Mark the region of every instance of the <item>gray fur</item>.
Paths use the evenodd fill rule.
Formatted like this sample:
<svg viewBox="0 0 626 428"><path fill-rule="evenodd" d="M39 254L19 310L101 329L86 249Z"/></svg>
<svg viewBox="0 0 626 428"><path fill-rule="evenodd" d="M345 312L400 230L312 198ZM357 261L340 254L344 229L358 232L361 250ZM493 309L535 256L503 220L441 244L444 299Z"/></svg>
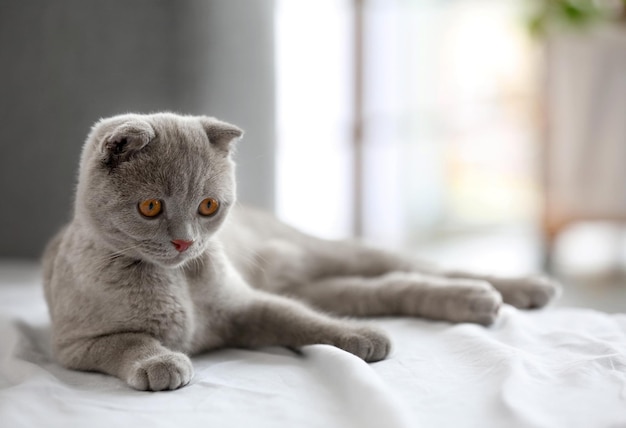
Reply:
<svg viewBox="0 0 626 428"><path fill-rule="evenodd" d="M410 258L348 242L330 242L305 235L265 213L237 206L232 145L243 133L237 127L209 117L193 117L164 113L148 115L128 114L102 120L94 126L83 148L73 220L51 240L44 255L44 287L51 316L55 354L62 364L72 369L98 371L117 376L138 390L176 389L190 382L194 371L188 355L227 346L252 347L275 345L294 347L317 343L335 345L369 362L386 358L391 345L384 334L351 321L326 315L316 309L347 316L409 315L458 322L474 322L487 325L494 321L502 300L523 307L540 307L556 294L557 285L544 278L505 279L425 268ZM138 202L148 199L163 200L163 212L153 219L139 214ZM198 215L198 204L208 196L221 202L219 211L209 218ZM171 242L177 238L194 242L187 250L179 253Z"/></svg>

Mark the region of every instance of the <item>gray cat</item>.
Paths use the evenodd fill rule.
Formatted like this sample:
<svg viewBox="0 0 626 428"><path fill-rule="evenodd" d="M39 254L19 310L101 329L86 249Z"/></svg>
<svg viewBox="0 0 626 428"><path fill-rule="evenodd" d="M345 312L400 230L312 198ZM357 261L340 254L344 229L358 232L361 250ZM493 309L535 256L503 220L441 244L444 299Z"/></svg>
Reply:
<svg viewBox="0 0 626 428"><path fill-rule="evenodd" d="M59 361L68 368L113 374L139 390L160 390L181 388L192 379L193 369L188 355L223 347L256 347L277 345L295 348L314 343L332 344L367 361L382 360L390 351L390 342L384 334L355 322L330 316L315 309L341 316L409 315L456 322L472 322L487 325L495 320L502 301L524 308L543 306L555 295L558 285L542 277L508 279L441 271L420 265L414 259L348 242L332 242L305 235L265 213L236 205L232 145L243 134L239 128L210 117L193 117L164 113L148 115L127 114L99 121L93 128L83 148L73 219L50 241L43 257L45 294L52 320L54 351Z"/></svg>

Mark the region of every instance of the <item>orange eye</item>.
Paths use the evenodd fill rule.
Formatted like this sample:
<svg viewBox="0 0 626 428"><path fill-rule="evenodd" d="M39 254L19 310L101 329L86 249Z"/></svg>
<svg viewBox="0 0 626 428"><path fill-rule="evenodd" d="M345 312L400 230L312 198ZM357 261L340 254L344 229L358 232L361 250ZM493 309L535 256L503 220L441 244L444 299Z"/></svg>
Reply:
<svg viewBox="0 0 626 428"><path fill-rule="evenodd" d="M146 217L154 217L158 215L162 212L162 204L160 200L156 199L148 199L143 201L138 204L138 209L140 213Z"/></svg>
<svg viewBox="0 0 626 428"><path fill-rule="evenodd" d="M205 198L200 204L198 208L198 213L204 216L212 216L218 211L219 207L219 203L216 199L210 198Z"/></svg>

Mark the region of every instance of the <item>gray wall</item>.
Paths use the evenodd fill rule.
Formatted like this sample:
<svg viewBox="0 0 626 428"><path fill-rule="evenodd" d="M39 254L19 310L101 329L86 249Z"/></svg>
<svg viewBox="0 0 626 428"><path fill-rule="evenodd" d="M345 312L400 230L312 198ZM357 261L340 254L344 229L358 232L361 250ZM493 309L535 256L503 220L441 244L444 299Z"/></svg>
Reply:
<svg viewBox="0 0 626 428"><path fill-rule="evenodd" d="M47 1L1 0L0 11L0 257L38 257L47 239L70 217L80 148L91 125L99 118L128 111L146 112L164 110L195 114L210 114L235 123L247 131L238 151L240 201L273 209L274 79L273 58L273 2L238 0L132 0L75 0Z"/></svg>

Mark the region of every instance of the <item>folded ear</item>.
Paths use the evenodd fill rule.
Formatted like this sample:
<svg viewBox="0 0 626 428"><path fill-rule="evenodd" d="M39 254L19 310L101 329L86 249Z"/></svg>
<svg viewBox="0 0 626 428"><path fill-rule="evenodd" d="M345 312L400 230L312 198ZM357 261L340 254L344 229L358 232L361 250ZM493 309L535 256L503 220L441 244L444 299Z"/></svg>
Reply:
<svg viewBox="0 0 626 428"><path fill-rule="evenodd" d="M215 118L206 116L202 116L198 118L208 137L210 143L216 147L227 152L230 151L233 141L243 136L243 131L236 126L219 120Z"/></svg>
<svg viewBox="0 0 626 428"><path fill-rule="evenodd" d="M149 123L143 120L136 118L130 118L116 127L110 132L106 133L102 141L100 149L104 156L104 163L109 169L113 169L123 162L127 161L132 155L140 150L155 138L155 131Z"/></svg>

